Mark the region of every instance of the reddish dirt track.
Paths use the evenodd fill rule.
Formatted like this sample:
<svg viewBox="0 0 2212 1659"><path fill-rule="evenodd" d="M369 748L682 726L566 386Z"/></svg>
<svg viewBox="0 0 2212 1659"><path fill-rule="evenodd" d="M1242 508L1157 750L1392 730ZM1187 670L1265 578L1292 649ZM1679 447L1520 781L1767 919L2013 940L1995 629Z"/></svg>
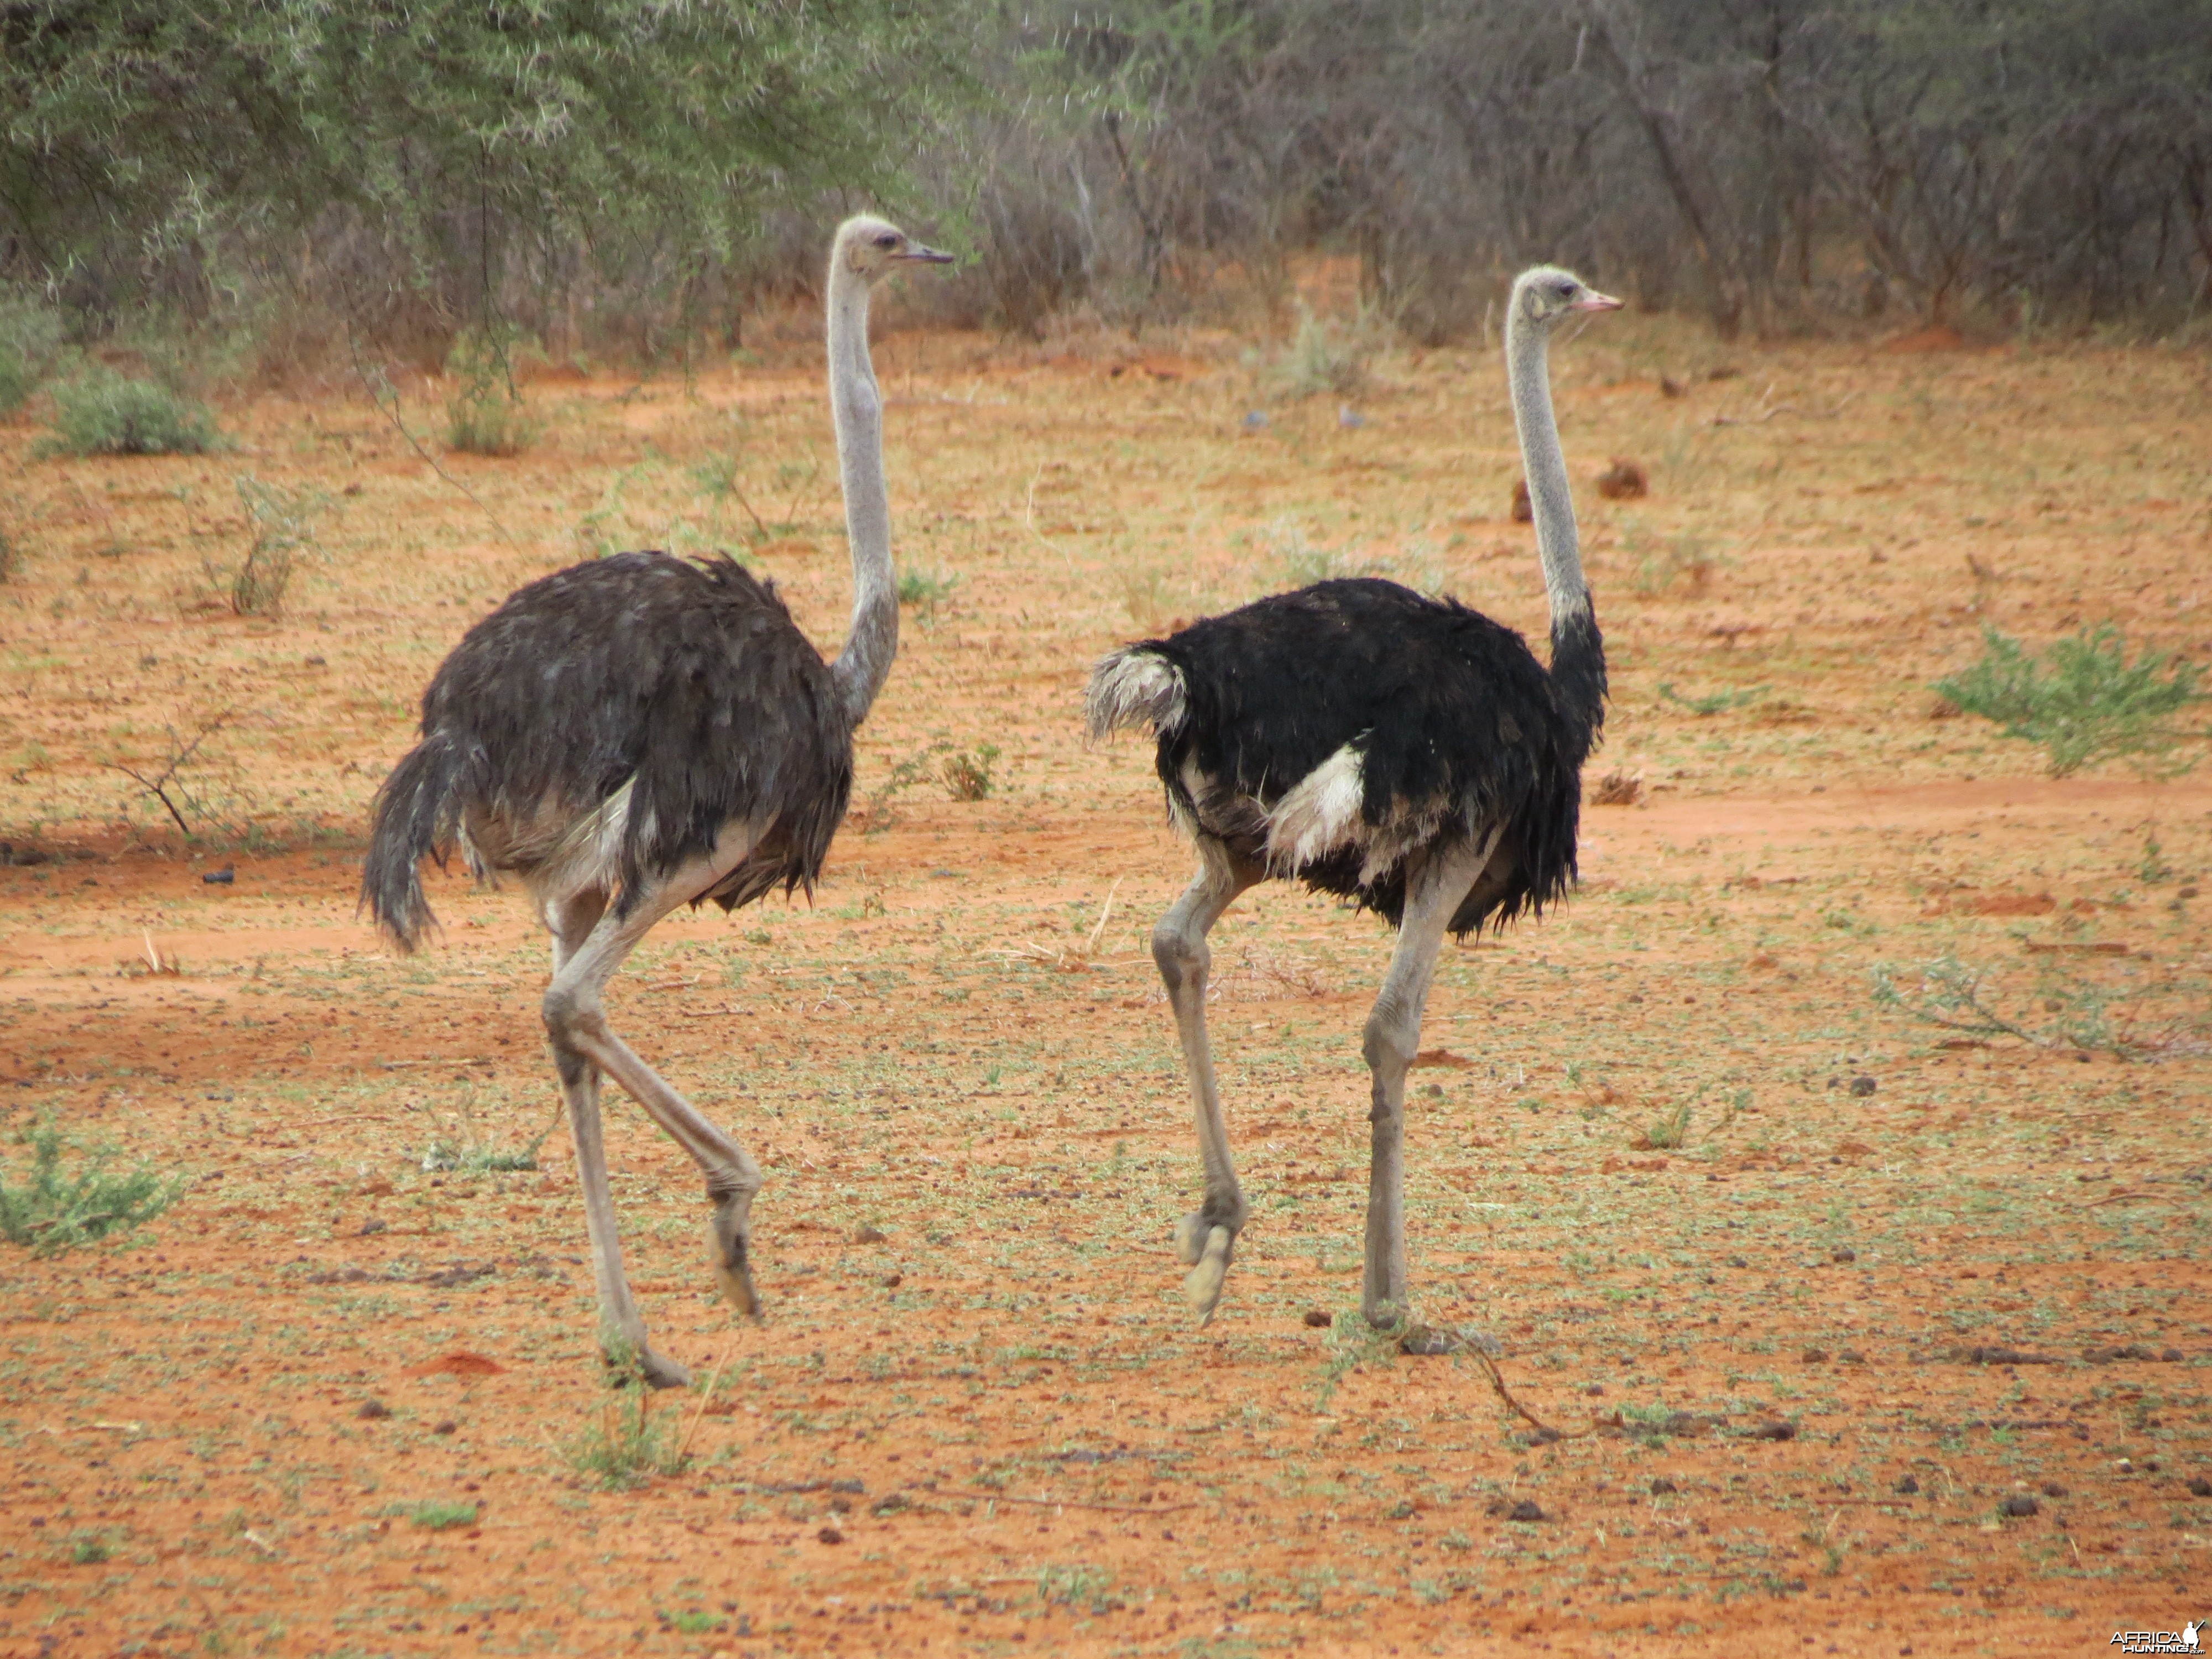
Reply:
<svg viewBox="0 0 2212 1659"><path fill-rule="evenodd" d="M1409 1128L1409 1216L1419 1312L1496 1334L1517 1417L1472 1359L1401 1358L1358 1323L1366 1091L1358 1033L1389 945L1381 927L1285 887L1253 893L1216 932L1213 1030L1253 1219L1215 1323L1192 1328L1167 1236L1197 1181L1178 1057L1144 937L1188 873L1140 750L1081 744L1075 708L1086 664L1111 642L1332 569L1387 570L1540 632L1542 598L1526 528L1507 522L1511 428L1489 354L1386 359L1349 427L1334 402L1266 404L1230 341L1071 338L1038 350L902 335L880 344L902 562L930 578L862 751L855 808L816 901L672 919L613 988L614 1024L768 1166L756 1234L766 1320L744 1328L711 1297L696 1173L625 1100L607 1113L631 1275L654 1335L702 1383L637 1406L602 1380L579 1203L536 1018L544 953L520 896L433 875L441 941L398 959L354 915L364 803L408 739L413 698L466 622L530 575L610 545L748 546L830 650L848 597L822 400L805 352L698 379L544 379L529 392L544 432L518 459L440 458L475 501L432 474L365 400L269 396L224 406L234 450L199 459L48 460L28 420L0 428L18 567L0 596L0 965L6 1127L112 1143L188 1182L166 1214L119 1239L46 1257L0 1244L0 1654L2069 1654L2212 1611L2205 1121L2212 775L2044 777L2039 754L1936 703L1929 683L1972 659L1985 622L2036 641L2109 617L2136 643L2212 655L2212 399L2201 354L1722 348L1662 322L1613 319L1559 349L1560 408L1578 494L1616 454L1648 466L1648 498L1580 502L1616 689L1601 775L1636 776L1638 803L1586 811L1583 891L1554 915L1446 952ZM247 532L232 476L326 490L320 545L276 619L231 616L218 594ZM1954 957L2021 1037L1921 1022L1923 964ZM137 784L206 732L176 776L193 842ZM513 1153L538 1145L537 1170L426 1169L433 1149ZM659 1461L626 1487L599 1479L609 1437ZM987 799L953 800L940 779L957 756L989 772ZM404 416L430 441L436 387L411 389Z"/></svg>

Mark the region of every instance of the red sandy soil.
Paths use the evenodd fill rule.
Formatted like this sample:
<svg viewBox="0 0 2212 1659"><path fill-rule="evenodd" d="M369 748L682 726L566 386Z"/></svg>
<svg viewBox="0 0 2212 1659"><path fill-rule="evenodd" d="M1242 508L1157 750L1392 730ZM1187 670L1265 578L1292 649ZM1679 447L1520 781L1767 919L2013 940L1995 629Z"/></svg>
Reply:
<svg viewBox="0 0 2212 1659"><path fill-rule="evenodd" d="M1385 359L1356 408L1279 399L1224 340L890 338L880 346L902 562L945 580L908 613L901 661L864 738L856 810L815 902L672 919L612 992L615 1025L752 1148L772 1177L756 1212L764 1322L740 1328L711 1297L695 1171L619 1097L608 1121L631 1271L654 1335L701 1382L651 1401L643 1435L661 1467L610 1490L592 1445L635 1425L635 1395L605 1385L565 1135L525 1171L426 1170L433 1144L515 1153L552 1127L556 1097L535 1020L544 956L520 898L433 877L443 941L400 960L354 914L364 802L408 741L413 698L467 621L527 577L609 545L730 544L776 578L828 649L848 598L822 400L805 351L695 379L600 376L532 386L538 441L507 460L441 453L435 386L411 387L404 416L459 494L361 397L241 398L221 411L236 447L204 459L45 459L31 418L0 429L17 568L0 592L0 963L6 1126L116 1146L187 1182L166 1214L108 1243L45 1257L0 1243L0 1654L2077 1654L2210 1608L2205 1113L2212 783L2110 769L2066 780L1927 689L1976 655L1985 623L2036 641L2101 620L2198 662L2212 653L2206 362L2178 351L1723 349L1663 324L1619 319L1556 354L1577 487L1620 455L1649 469L1650 497L1581 503L1616 693L1600 776L1634 777L1636 804L1587 811L1582 893L1554 915L1446 954L1416 1075L1409 1201L1419 1312L1497 1334L1516 1416L1472 1359L1400 1358L1358 1324L1365 1092L1357 1034L1389 944L1382 927L1286 888L1255 893L1216 932L1215 1038L1254 1218L1215 1323L1192 1328L1167 1237L1197 1181L1174 1036L1143 941L1188 872L1139 749L1083 745L1076 711L1086 665L1111 643L1330 569L1388 569L1541 631L1529 532L1506 520L1513 466L1501 376L1486 352ZM221 599L250 531L234 474L330 497L281 616L239 617ZM1950 956L2019 1036L1929 1024L1922 965ZM141 786L206 732L172 778L191 842ZM985 799L952 800L940 769L963 754L990 772Z"/></svg>

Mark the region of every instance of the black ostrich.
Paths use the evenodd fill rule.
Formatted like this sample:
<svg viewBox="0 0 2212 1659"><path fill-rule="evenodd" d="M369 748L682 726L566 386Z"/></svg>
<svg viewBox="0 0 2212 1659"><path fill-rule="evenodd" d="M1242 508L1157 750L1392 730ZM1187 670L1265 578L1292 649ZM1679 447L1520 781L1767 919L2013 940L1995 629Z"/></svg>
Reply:
<svg viewBox="0 0 2212 1659"><path fill-rule="evenodd" d="M846 647L826 664L772 588L725 556L695 563L658 552L633 552L576 566L526 586L469 631L423 696L422 740L394 769L377 797L362 900L401 950L411 950L434 921L420 887L419 862L457 846L479 879L507 871L520 875L552 939L553 975L542 1006L574 1142L599 1298L602 1343L611 1355L626 1347L654 1386L684 1384L686 1368L652 1349L623 1271L598 1111L601 1074L610 1075L702 1167L714 1210L708 1237L720 1290L742 1313L758 1310L748 1263L750 1203L763 1178L753 1160L612 1033L600 1000L604 986L651 927L677 906L712 898L727 911L779 888L811 887L848 802L854 733L884 684L896 651L898 613L881 443L881 400L867 349L871 285L906 264L950 260L879 219L862 216L841 226L832 245L827 284L829 379L856 593Z"/></svg>
<svg viewBox="0 0 2212 1659"><path fill-rule="evenodd" d="M1556 902L1575 880L1581 768L1601 732L1607 684L1602 645L1580 565L1571 501L1550 395L1546 348L1563 319L1620 305L1561 270L1537 268L1514 283L1505 336L1509 376L1549 603L1553 660L1548 672L1516 633L1449 599L1432 600L1384 580L1338 580L1268 599L1110 654L1093 672L1085 707L1093 736L1139 725L1153 731L1171 819L1197 843L1200 872L1153 932L1153 952L1173 1004L1191 1082L1205 1171L1205 1201L1175 1230L1189 1299L1205 1322L1216 1306L1249 1208L1234 1172L1204 1024L1209 930L1240 893L1268 877L1293 878L1374 910L1401 930L1389 971L1364 1030L1364 1054L1372 1073L1371 1158L1363 1299L1366 1319L1417 1348L1445 1340L1409 1322L1402 1199L1403 1095L1437 955L1446 931L1462 935Z"/></svg>

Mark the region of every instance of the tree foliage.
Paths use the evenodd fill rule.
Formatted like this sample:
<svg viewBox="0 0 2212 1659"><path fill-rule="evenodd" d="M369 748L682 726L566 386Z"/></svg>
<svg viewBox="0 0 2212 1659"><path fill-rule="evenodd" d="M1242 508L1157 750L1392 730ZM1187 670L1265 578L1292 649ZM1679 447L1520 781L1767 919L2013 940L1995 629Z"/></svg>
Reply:
<svg viewBox="0 0 2212 1659"><path fill-rule="evenodd" d="M221 281L221 255L243 240L259 250L301 230L331 238L348 217L400 251L415 281L469 274L489 291L503 253L520 238L621 258L635 244L671 239L701 254L728 255L756 232L766 210L829 191L890 191L914 139L963 77L949 8L928 0L15 0L0 6L0 234L17 270L118 300L146 286Z"/></svg>

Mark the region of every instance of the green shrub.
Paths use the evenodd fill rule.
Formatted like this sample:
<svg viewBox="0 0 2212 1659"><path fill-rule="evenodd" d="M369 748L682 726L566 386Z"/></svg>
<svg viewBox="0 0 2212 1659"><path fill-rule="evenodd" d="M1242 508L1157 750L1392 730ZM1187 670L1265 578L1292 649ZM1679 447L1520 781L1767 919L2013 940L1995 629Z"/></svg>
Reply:
<svg viewBox="0 0 2212 1659"><path fill-rule="evenodd" d="M459 452L493 457L510 457L526 448L538 434L538 423L526 413L521 396L513 382L508 349L504 343L483 331L466 330L457 338L447 356L446 368L457 385L447 401L447 447Z"/></svg>
<svg viewBox="0 0 2212 1659"><path fill-rule="evenodd" d="M1962 711L1997 723L2006 736L2023 738L2045 750L2051 776L2064 776L2097 761L2129 758L2153 775L2172 775L2194 765L2194 755L2175 763L2172 752L2196 734L2175 726L2176 717L2203 698L2196 666L2184 662L2167 668L2167 655L2147 650L2131 665L2120 634L2106 623L2054 643L2040 657L2032 656L2016 641L1987 627L1984 657L1965 671L1936 682L1933 689Z"/></svg>
<svg viewBox="0 0 2212 1659"><path fill-rule="evenodd" d="M73 1147L78 1153L74 1171L64 1171L63 1153L65 1143L58 1127L48 1121L17 1134L17 1144L29 1147L31 1160L26 1177L17 1185L0 1172L0 1236L43 1257L137 1226L164 1212L185 1187L183 1177L162 1177L148 1162L120 1173L110 1170L120 1151L111 1145Z"/></svg>
<svg viewBox="0 0 2212 1659"><path fill-rule="evenodd" d="M74 455L203 453L217 440L213 417L205 406L155 380L130 377L95 363L54 389L53 435L46 446L48 452Z"/></svg>
<svg viewBox="0 0 2212 1659"><path fill-rule="evenodd" d="M300 556L320 553L313 522L331 504L327 494L308 484L292 489L264 483L250 473L234 479L237 497L252 532L245 558L234 568L206 563L203 572L234 612L244 616L273 616L280 612Z"/></svg>
<svg viewBox="0 0 2212 1659"><path fill-rule="evenodd" d="M434 1500L417 1504L408 1514L414 1525L428 1530L436 1531L475 1525L479 1516L478 1505L473 1502Z"/></svg>
<svg viewBox="0 0 2212 1659"><path fill-rule="evenodd" d="M645 1485L653 1475L674 1474L684 1460L673 1413L653 1413L653 1390L644 1384L635 1353L615 1346L607 1354L611 1389L596 1417L562 1449L573 1470L605 1490L618 1491Z"/></svg>

